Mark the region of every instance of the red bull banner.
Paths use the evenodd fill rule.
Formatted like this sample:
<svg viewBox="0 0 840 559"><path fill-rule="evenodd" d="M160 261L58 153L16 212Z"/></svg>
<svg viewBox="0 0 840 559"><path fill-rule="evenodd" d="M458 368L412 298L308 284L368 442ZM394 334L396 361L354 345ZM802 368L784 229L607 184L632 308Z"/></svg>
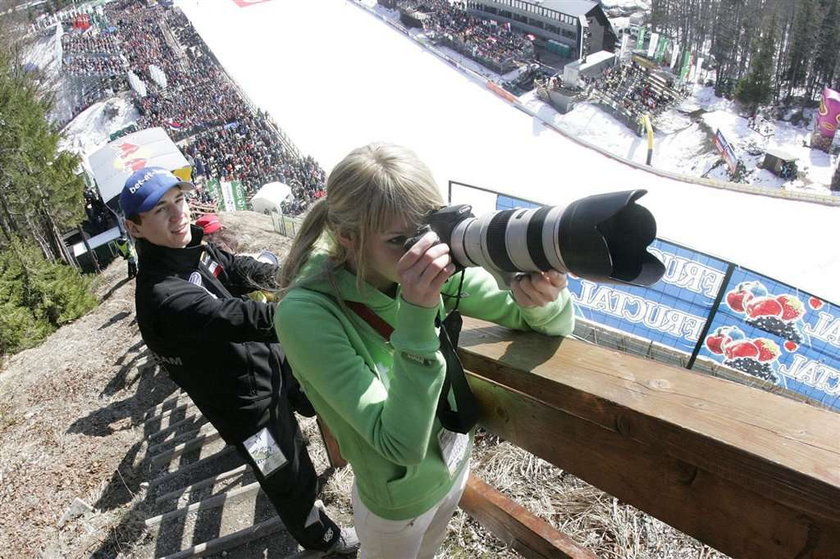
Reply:
<svg viewBox="0 0 840 559"><path fill-rule="evenodd" d="M126 180L133 172L148 166L157 166L178 172L183 169L189 177L189 164L178 148L162 128L149 128L123 136L112 141L89 156L88 161L101 196L106 203L119 194Z"/></svg>
<svg viewBox="0 0 840 559"><path fill-rule="evenodd" d="M823 91L817 118L817 128L821 134L829 138L833 138L837 130L837 127L840 122L840 92L835 91L826 87Z"/></svg>
<svg viewBox="0 0 840 559"><path fill-rule="evenodd" d="M819 149L828 152L840 121L840 93L827 87L823 90L818 113L815 118L815 124L811 142L811 147Z"/></svg>
<svg viewBox="0 0 840 559"><path fill-rule="evenodd" d="M233 0L236 5L240 7L246 7L257 4L262 3L269 1L270 0Z"/></svg>

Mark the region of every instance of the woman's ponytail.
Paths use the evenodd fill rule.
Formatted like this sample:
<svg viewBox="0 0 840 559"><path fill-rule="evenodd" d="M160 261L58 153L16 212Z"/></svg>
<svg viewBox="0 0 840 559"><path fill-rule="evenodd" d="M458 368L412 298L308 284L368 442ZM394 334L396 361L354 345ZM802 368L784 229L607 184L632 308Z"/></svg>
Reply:
<svg viewBox="0 0 840 559"><path fill-rule="evenodd" d="M288 256L285 260L279 273L278 284L281 293L286 291L290 287L303 265L309 257L315 244L325 230L328 216L328 206L325 198L321 198L311 207L304 220L294 240Z"/></svg>

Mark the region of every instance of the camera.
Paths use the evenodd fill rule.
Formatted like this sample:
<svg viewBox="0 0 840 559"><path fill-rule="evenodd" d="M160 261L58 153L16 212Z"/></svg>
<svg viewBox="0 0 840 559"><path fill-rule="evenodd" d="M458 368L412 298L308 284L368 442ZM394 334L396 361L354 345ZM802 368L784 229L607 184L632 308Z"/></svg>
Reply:
<svg viewBox="0 0 840 559"><path fill-rule="evenodd" d="M449 245L453 261L459 268L481 266L493 274L501 288L507 289L513 276L519 273L554 270L571 273L579 277L598 282L647 286L655 283L664 275L665 266L646 249L656 237L656 223L650 211L635 202L648 191L638 189L590 196L575 201L567 206L545 206L540 208L503 210L475 217L469 205L447 206L429 213L416 235L406 242L406 249L428 230L434 231L441 241Z"/></svg>

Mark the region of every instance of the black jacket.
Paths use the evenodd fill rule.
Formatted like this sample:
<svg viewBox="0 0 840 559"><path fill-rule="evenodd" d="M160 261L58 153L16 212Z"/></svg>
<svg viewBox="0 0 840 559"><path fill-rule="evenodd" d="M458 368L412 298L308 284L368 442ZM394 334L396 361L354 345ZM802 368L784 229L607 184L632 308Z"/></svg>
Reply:
<svg viewBox="0 0 840 559"><path fill-rule="evenodd" d="M254 434L269 422L273 397L285 397L290 389L297 389L297 385L282 363L284 356L273 329L274 305L254 301L241 296L261 286L272 285L278 268L249 257L231 255L212 245L201 245L202 229L192 226L192 243L184 249L174 249L157 246L140 239L137 244L139 259L136 293L137 320L144 342L171 377L186 392L228 443L235 444Z"/></svg>

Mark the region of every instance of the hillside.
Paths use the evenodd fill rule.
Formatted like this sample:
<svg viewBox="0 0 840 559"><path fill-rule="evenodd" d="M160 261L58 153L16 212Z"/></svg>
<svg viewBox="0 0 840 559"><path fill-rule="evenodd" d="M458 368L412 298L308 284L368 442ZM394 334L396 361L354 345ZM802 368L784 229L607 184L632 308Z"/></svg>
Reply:
<svg viewBox="0 0 840 559"><path fill-rule="evenodd" d="M152 471L150 441L155 434L147 420L147 409L173 400L178 389L149 358L134 319L133 284L125 281L125 263L118 259L96 279L100 306L74 323L57 331L39 346L9 358L0 371L0 548L1 557L114 557L135 558L159 556L181 548L184 538L197 538L201 522L222 533L230 525L249 526L256 514L252 508L234 506L234 498L224 504L224 518L211 521L211 516L193 515L197 533L183 535L186 529L147 531L142 521L156 514L146 495ZM724 557L677 531L548 464L488 434L480 433L472 469L477 475L605 558ZM353 479L351 469L331 471L313 420L301 421L317 469L325 482L321 497L342 523L350 523L349 489ZM444 557L485 558L520 557L460 512L450 524ZM284 256L290 241L273 232L269 218L252 212L222 213L221 220L237 235L244 253L266 248ZM289 555L289 540L279 531L227 552L225 557L281 557Z"/></svg>

